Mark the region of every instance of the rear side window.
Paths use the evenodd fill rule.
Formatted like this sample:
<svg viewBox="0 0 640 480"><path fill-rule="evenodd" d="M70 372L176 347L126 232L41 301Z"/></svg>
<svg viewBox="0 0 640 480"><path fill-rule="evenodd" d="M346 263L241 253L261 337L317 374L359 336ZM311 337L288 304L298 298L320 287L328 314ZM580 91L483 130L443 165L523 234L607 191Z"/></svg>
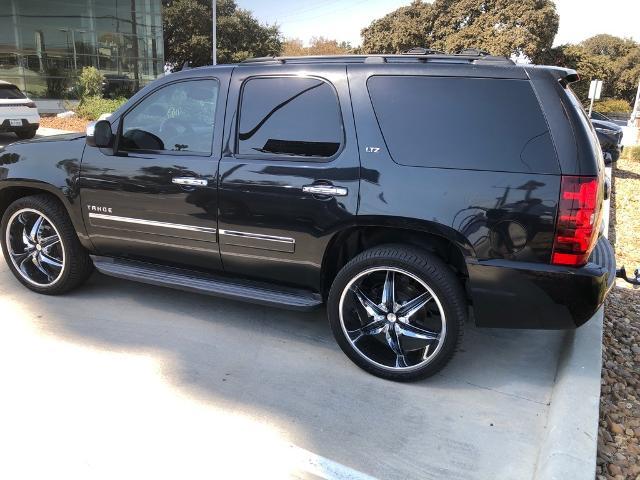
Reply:
<svg viewBox="0 0 640 480"><path fill-rule="evenodd" d="M559 167L549 132L538 102L528 81L501 79L461 78L414 76L373 76L368 81L369 94L387 146L394 161L400 164L412 166L516 172L558 173Z"/></svg>
<svg viewBox="0 0 640 480"><path fill-rule="evenodd" d="M338 99L332 86L322 80L311 78L287 77L255 78L249 80L243 85L237 143L237 154L258 157L295 156L327 158L336 154L340 148L343 137L343 132Z"/></svg>
<svg viewBox="0 0 640 480"><path fill-rule="evenodd" d="M8 99L12 100L17 99L25 99L26 97L18 88L12 85L0 85L0 99Z"/></svg>

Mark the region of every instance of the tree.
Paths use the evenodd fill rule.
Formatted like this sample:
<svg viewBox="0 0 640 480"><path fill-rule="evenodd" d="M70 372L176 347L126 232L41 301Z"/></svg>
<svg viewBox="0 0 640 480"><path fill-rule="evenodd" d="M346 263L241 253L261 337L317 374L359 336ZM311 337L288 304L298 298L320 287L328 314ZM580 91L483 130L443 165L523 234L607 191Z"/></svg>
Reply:
<svg viewBox="0 0 640 480"><path fill-rule="evenodd" d="M433 16L431 12L432 8L430 4L416 0L408 6L401 7L379 19L374 21L366 28L361 31L362 39L362 52L367 53L401 53L415 47L422 46L435 47L429 43L429 36L433 26Z"/></svg>
<svg viewBox="0 0 640 480"><path fill-rule="evenodd" d="M454 52L467 48L479 48L495 55L516 56L525 56L535 62L550 50L560 22L552 0L435 0L430 4L417 0L408 6L402 7L375 21L368 27L362 30L363 50L367 53L399 53L412 47L421 46L449 52Z"/></svg>
<svg viewBox="0 0 640 480"><path fill-rule="evenodd" d="M602 79L604 88L603 96L611 96L607 90L613 83L608 80L612 75L612 65L607 59L601 56L590 53L581 45L565 44L552 49L541 60L542 63L566 67L576 70L579 74L580 80L572 84L572 88L582 102L586 103L591 80L596 79Z"/></svg>
<svg viewBox="0 0 640 480"><path fill-rule="evenodd" d="M631 50L626 56L616 62L615 66L618 73L614 87L616 96L624 99L632 104L635 100L638 84L640 81L640 45L636 44L636 47Z"/></svg>
<svg viewBox="0 0 640 480"><path fill-rule="evenodd" d="M614 59L628 55L634 48L638 46L632 39L626 39L607 34L598 34L583 41L580 45L584 47L587 52L594 55L602 55Z"/></svg>
<svg viewBox="0 0 640 480"><path fill-rule="evenodd" d="M165 43L165 60L177 69L188 63L193 66L210 65L212 61L212 13L210 0L163 0L163 20ZM250 57L277 55L281 52L282 44L279 28L275 25L263 25L247 10L239 8L234 0L217 0L217 62L222 63L235 63Z"/></svg>
<svg viewBox="0 0 640 480"><path fill-rule="evenodd" d="M625 39L605 34L600 34L587 39L576 45L568 44L554 48L547 52L542 60L543 63L574 68L580 74L580 81L572 85L573 90L584 103L588 101L587 97L590 81L594 79L603 80L603 86L602 97L623 99L627 102L633 102L640 77L640 45L630 39Z"/></svg>
<svg viewBox="0 0 640 480"><path fill-rule="evenodd" d="M282 55L287 56L318 55L338 55L351 53L352 49L351 45L347 42L339 42L336 40L331 40L321 36L319 37L312 37L309 46L305 47L302 41L298 38L288 39L283 42Z"/></svg>

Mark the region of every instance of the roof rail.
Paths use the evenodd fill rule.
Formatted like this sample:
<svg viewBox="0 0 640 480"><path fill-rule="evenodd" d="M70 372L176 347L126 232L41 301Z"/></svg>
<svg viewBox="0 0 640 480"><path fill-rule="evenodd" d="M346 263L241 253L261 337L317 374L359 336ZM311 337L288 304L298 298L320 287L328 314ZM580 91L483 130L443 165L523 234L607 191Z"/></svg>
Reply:
<svg viewBox="0 0 640 480"><path fill-rule="evenodd" d="M488 52L475 48L466 48L456 52L456 55L463 55L480 56L485 57L483 56L488 56L491 54Z"/></svg>
<svg viewBox="0 0 640 480"><path fill-rule="evenodd" d="M262 57L247 59L238 64L242 66L269 64L297 64L320 63L408 63L412 62L419 63L454 63L472 64L477 63L514 65L513 61L506 57L489 55L485 52L469 54L465 53L451 54L445 54L440 52L422 49L428 53L411 53L407 52L400 54L343 55L311 56L271 57Z"/></svg>
<svg viewBox="0 0 640 480"><path fill-rule="evenodd" d="M404 55L421 55L438 54L443 55L446 53L445 52L433 49L426 48L422 47L414 47L402 53Z"/></svg>

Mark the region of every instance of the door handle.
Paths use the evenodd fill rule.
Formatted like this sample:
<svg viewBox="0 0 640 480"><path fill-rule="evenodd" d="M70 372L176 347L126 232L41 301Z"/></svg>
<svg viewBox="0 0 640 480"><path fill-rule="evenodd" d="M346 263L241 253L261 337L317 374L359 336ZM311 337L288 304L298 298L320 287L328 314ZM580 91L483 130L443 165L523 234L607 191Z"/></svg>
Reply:
<svg viewBox="0 0 640 480"><path fill-rule="evenodd" d="M319 185L306 185L301 188L303 192L317 195L338 196L346 196L348 193L348 189L344 187L338 187L330 185Z"/></svg>
<svg viewBox="0 0 640 480"><path fill-rule="evenodd" d="M201 179L190 177L175 177L171 179L173 184L192 186L207 186L209 181L205 179Z"/></svg>

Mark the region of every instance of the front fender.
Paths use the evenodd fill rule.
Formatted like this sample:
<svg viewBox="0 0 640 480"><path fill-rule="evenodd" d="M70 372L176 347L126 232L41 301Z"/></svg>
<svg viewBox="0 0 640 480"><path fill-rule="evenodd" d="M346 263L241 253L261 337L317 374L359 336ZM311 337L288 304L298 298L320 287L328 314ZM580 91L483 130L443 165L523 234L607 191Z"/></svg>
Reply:
<svg viewBox="0 0 640 480"><path fill-rule="evenodd" d="M0 195L12 197L11 191L19 190L40 191L52 194L62 202L69 215L80 240L87 246L89 242L81 213L80 194L78 183L81 161L85 145L84 135L78 134L68 134L44 138L27 142L20 142L7 146L0 153Z"/></svg>

